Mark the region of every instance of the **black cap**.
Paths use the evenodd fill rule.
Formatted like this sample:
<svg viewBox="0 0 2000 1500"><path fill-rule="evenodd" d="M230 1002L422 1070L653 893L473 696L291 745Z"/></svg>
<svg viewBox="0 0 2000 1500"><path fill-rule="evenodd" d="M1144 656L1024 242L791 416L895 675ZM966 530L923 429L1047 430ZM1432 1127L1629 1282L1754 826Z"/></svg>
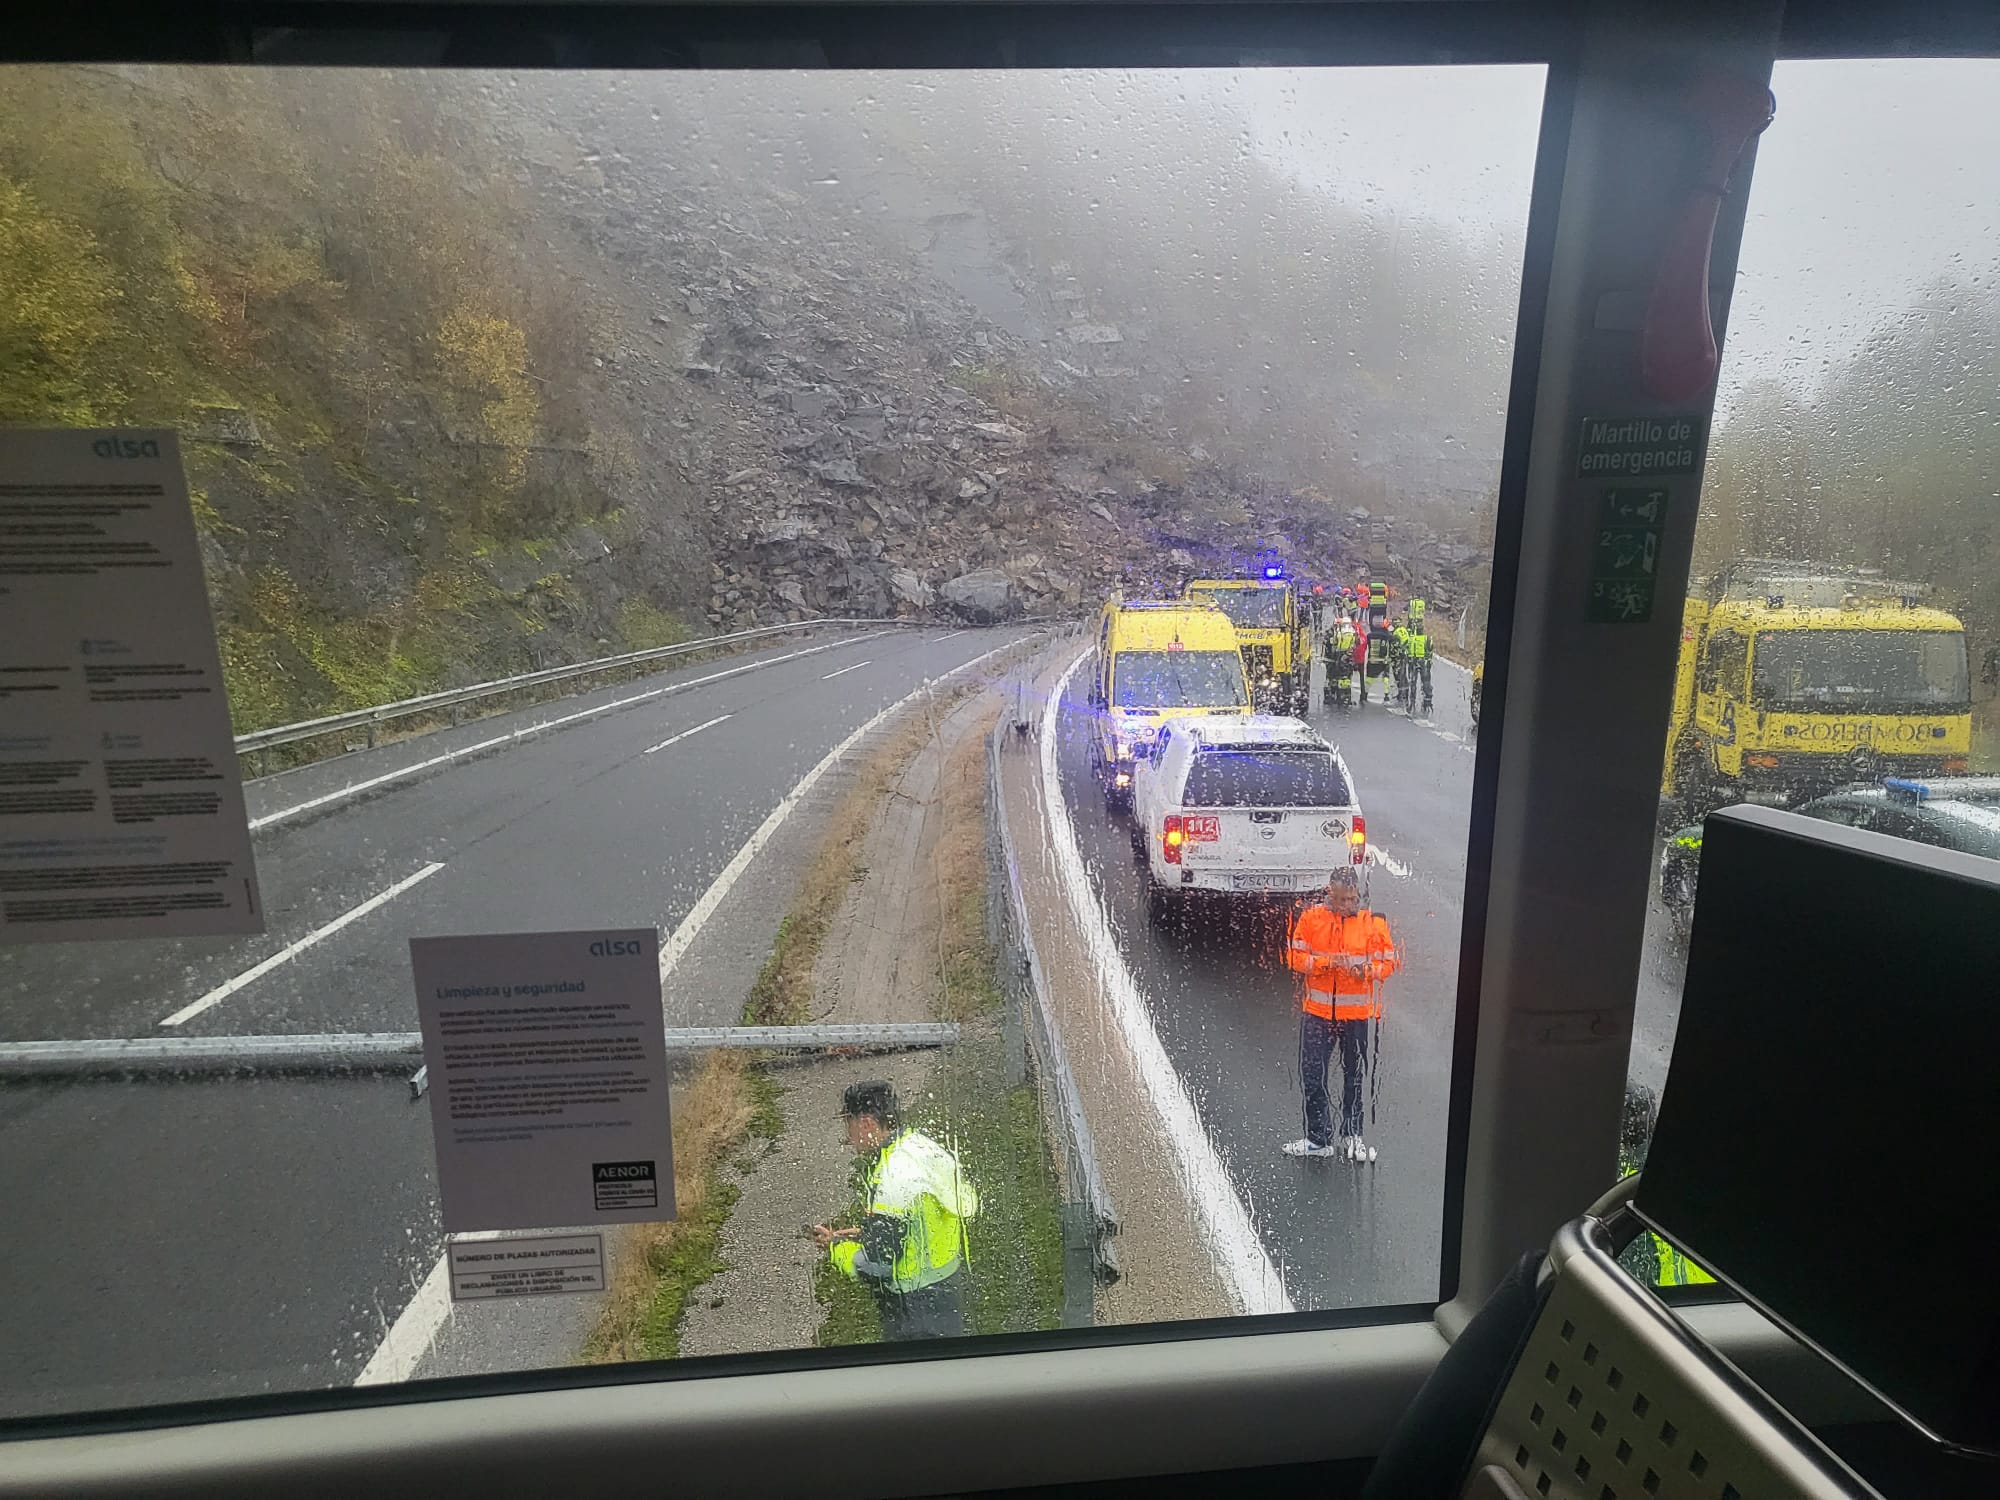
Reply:
<svg viewBox="0 0 2000 1500"><path fill-rule="evenodd" d="M864 1116L873 1118L885 1126L893 1126L900 1118L899 1102L891 1083L877 1079L859 1082L848 1086L844 1091L841 1111L844 1116L851 1118Z"/></svg>

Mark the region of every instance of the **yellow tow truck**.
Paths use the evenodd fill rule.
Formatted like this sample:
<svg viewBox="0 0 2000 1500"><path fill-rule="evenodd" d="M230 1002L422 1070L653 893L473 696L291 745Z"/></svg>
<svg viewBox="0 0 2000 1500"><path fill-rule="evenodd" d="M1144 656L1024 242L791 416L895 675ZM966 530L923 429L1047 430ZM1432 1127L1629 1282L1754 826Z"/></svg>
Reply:
<svg viewBox="0 0 2000 1500"><path fill-rule="evenodd" d="M1298 716L1308 712L1311 637L1309 611L1302 608L1291 583L1277 566L1267 566L1258 577L1191 579L1183 587L1183 597L1192 602L1211 602L1229 617L1235 629L1254 700L1276 714Z"/></svg>
<svg viewBox="0 0 2000 1500"><path fill-rule="evenodd" d="M1920 776L1966 771L1969 762L1971 722L1967 642L1961 620L1921 601L1925 590L1860 571L1839 571L1794 563L1750 561L1732 566L1690 593L1686 606L1661 790L1692 812L1734 801L1794 802L1840 785L1889 775Z"/></svg>

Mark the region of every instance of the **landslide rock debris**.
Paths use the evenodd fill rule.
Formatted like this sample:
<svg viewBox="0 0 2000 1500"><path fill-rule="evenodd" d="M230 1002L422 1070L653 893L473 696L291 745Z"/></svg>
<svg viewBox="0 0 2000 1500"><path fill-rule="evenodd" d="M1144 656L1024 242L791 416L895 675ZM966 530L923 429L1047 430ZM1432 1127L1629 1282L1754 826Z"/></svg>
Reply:
<svg viewBox="0 0 2000 1500"><path fill-rule="evenodd" d="M1483 568L1471 536L1445 536L1334 500L1264 465L1256 444L1183 427L1153 386L1217 396L1186 349L1098 299L1095 275L1012 242L972 194L864 160L845 189L787 166L755 143L697 139L704 116L603 78L301 77L293 87L200 72L55 69L7 82L0 166L26 174L15 207L45 236L77 238L76 274L49 284L62 327L109 329L108 286L126 284L141 347L98 336L64 405L45 379L0 381L0 415L23 422L138 421L181 429L239 729L706 633L833 615L989 621L1082 612L1116 586L1141 594L1278 549L1319 571L1374 569L1449 599L1455 571ZM144 204L97 181L106 154L67 167L35 145L59 99L80 132L124 143L144 166ZM125 233L139 208L174 227L172 263L157 254L165 239Z"/></svg>

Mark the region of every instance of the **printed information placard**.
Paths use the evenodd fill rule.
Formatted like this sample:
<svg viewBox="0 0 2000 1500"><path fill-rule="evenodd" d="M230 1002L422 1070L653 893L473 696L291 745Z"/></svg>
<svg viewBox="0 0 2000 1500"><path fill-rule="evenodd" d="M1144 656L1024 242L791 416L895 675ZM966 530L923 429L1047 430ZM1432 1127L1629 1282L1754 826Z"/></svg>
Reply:
<svg viewBox="0 0 2000 1500"><path fill-rule="evenodd" d="M444 1227L448 1233L657 1221L675 1217L667 1068L655 930L636 930L412 938L411 956L428 1079Z"/></svg>
<svg viewBox="0 0 2000 1500"><path fill-rule="evenodd" d="M211 936L262 932L264 923L218 648L179 449L173 432L121 429L0 430L0 942Z"/></svg>
<svg viewBox="0 0 2000 1500"><path fill-rule="evenodd" d="M457 1239L448 1244L451 1301L458 1302L605 1290L603 1237L597 1234Z"/></svg>

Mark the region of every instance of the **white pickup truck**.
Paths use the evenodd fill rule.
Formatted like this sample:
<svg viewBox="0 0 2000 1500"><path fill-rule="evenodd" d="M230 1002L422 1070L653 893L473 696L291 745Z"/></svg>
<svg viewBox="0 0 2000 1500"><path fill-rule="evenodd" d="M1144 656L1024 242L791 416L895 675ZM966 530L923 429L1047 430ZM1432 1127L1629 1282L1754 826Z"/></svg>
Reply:
<svg viewBox="0 0 2000 1500"><path fill-rule="evenodd" d="M1352 777L1337 749L1298 719L1266 715L1223 717L1168 719L1155 745L1135 768L1133 842L1150 875L1148 913L1156 921L1172 915L1188 892L1211 892L1233 899L1289 899L1319 891L1336 865L1361 865L1366 859L1366 824Z"/></svg>

